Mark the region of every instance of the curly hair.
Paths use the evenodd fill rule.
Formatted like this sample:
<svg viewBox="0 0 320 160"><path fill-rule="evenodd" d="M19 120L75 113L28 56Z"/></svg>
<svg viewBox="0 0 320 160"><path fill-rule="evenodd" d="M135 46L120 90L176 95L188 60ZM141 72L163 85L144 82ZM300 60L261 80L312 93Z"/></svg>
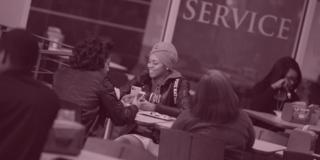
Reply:
<svg viewBox="0 0 320 160"><path fill-rule="evenodd" d="M78 43L73 50L73 56L70 57L69 63L72 68L82 70L87 70L92 71L99 70L104 68L105 62L110 56L111 49L113 48L113 44L111 40L109 39L104 39L99 37L95 37L93 38L89 38L85 40Z"/></svg>

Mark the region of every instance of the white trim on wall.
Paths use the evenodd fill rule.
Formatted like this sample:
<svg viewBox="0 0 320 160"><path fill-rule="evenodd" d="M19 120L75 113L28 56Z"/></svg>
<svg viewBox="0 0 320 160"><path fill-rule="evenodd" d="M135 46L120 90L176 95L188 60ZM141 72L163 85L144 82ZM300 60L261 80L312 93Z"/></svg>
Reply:
<svg viewBox="0 0 320 160"><path fill-rule="evenodd" d="M31 4L31 0L1 0L0 7L0 24L8 27L21 28L26 28L29 12Z"/></svg>
<svg viewBox="0 0 320 160"><path fill-rule="evenodd" d="M168 9L169 9L167 13L169 15L165 16L167 17L166 22L164 29L162 33L162 40L166 42L171 42L174 32L176 21L178 14L179 8L181 1L182 0L170 0Z"/></svg>
<svg viewBox="0 0 320 160"><path fill-rule="evenodd" d="M302 32L299 41L297 51L296 58L295 58L298 64L301 66L303 65L303 61L305 56L305 54L307 47L309 37L313 19L315 12L317 1L318 0L309 0L308 5L306 9L306 13L303 25L302 26Z"/></svg>

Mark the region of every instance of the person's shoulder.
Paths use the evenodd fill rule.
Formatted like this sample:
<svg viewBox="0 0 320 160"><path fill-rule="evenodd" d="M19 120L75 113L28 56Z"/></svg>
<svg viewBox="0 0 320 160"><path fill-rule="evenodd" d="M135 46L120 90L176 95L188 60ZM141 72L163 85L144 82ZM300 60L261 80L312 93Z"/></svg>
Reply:
<svg viewBox="0 0 320 160"><path fill-rule="evenodd" d="M179 78L180 79L184 79L184 77L180 72L176 70L172 70L170 74L169 75L170 78L174 78L175 79Z"/></svg>
<svg viewBox="0 0 320 160"><path fill-rule="evenodd" d="M26 91L23 91L20 96L26 96L22 99L27 102L30 103L45 106L43 107L55 105L54 106L58 107L59 103L59 101L58 97L54 91L50 88L41 82L37 80L35 80L31 77L27 79L26 78L25 82L21 82L19 85L24 89L26 89ZM18 91L14 91L17 92L18 94Z"/></svg>
<svg viewBox="0 0 320 160"><path fill-rule="evenodd" d="M57 96L53 89L49 87L43 83L39 81L35 80L34 80L32 84L29 84L29 88L32 88L34 94L36 94L40 97L46 98L50 98L57 99Z"/></svg>
<svg viewBox="0 0 320 160"><path fill-rule="evenodd" d="M190 126L190 123L195 119L193 115L192 117L191 111L188 109L183 111L182 111L177 118L172 127L174 129L180 129L185 130L187 126Z"/></svg>
<svg viewBox="0 0 320 160"><path fill-rule="evenodd" d="M187 109L185 110L184 110L179 114L180 115L176 118L183 121L191 121L195 119L195 118L191 112L191 110Z"/></svg>
<svg viewBox="0 0 320 160"><path fill-rule="evenodd" d="M114 85L108 76L104 76L106 77L103 77L102 82L102 84L104 88L114 88Z"/></svg>
<svg viewBox="0 0 320 160"><path fill-rule="evenodd" d="M58 69L54 74L55 75L59 75L68 74L73 72L73 69L72 69L68 67L62 67Z"/></svg>
<svg viewBox="0 0 320 160"><path fill-rule="evenodd" d="M239 110L238 121L249 124L250 126L252 123L252 122L248 114L249 113L247 113L241 109Z"/></svg>

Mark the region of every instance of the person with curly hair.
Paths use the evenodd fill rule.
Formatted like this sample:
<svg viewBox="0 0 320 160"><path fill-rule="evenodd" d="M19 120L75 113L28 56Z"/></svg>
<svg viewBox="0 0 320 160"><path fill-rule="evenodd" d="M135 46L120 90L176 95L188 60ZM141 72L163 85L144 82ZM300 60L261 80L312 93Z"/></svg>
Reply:
<svg viewBox="0 0 320 160"><path fill-rule="evenodd" d="M133 123L138 109L135 105L131 105L125 108L122 103L118 99L114 90L114 86L107 77L107 74L109 69L110 57L110 53L113 46L110 40L109 41L101 38L89 38L77 44L73 51L73 56L70 57L70 67L62 68L55 73L53 87L61 100L64 101L70 102L77 105L81 108L81 123L85 125L87 134L91 136L95 136L96 126L102 123L106 117L110 117L112 121L115 125L121 125Z"/></svg>

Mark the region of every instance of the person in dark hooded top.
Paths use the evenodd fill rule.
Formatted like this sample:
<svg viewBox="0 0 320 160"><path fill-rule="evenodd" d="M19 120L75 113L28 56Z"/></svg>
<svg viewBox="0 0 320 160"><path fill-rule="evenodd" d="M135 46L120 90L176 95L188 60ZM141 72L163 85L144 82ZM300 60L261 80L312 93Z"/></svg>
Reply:
<svg viewBox="0 0 320 160"><path fill-rule="evenodd" d="M273 113L274 110L280 110L285 102L289 102L298 101L299 98L295 91L300 83L302 78L300 67L294 59L290 57L283 57L276 61L271 70L263 80L255 84L252 90L251 94L252 94L250 106L251 109L263 112L269 113Z"/></svg>
<svg viewBox="0 0 320 160"><path fill-rule="evenodd" d="M153 47L150 53L147 65L147 72L143 73L135 79L129 84L121 89L122 95L125 95L124 98L132 96L130 93L132 86L137 87L142 91L146 93L144 97L143 101L138 101L137 105L140 110L153 111L168 115L175 117L179 115L181 111L190 108L191 104L191 101L189 93L190 85L188 81L181 75L181 73L173 69L178 60L178 54L176 49L173 44L166 42L157 42Z"/></svg>

